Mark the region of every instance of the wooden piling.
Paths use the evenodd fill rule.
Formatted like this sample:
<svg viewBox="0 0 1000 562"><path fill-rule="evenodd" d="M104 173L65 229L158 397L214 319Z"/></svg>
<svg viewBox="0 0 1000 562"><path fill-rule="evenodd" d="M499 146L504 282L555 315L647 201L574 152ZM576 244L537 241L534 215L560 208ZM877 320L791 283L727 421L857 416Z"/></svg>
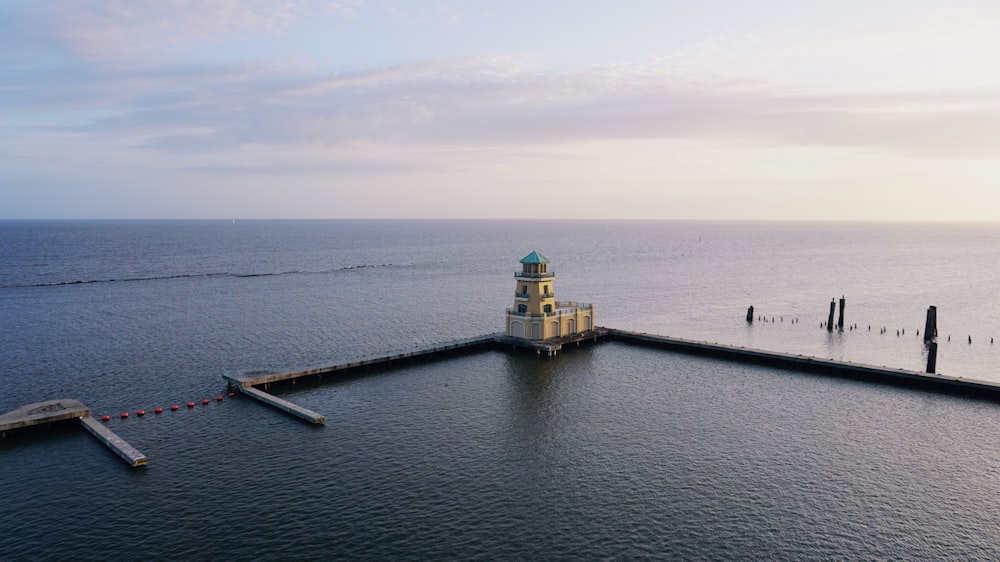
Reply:
<svg viewBox="0 0 1000 562"><path fill-rule="evenodd" d="M934 374L936 370L936 360L938 348L937 342L932 341L928 343L928 354L926 372Z"/></svg>
<svg viewBox="0 0 1000 562"><path fill-rule="evenodd" d="M844 327L844 320L846 300L843 295L839 302L840 306L839 310L838 329L839 331L843 331Z"/></svg>
<svg viewBox="0 0 1000 562"><path fill-rule="evenodd" d="M831 299L829 314L827 323L826 325L828 332L832 332L833 330L834 317L836 305L835 299Z"/></svg>
<svg viewBox="0 0 1000 562"><path fill-rule="evenodd" d="M926 315L924 338L924 342L930 342L934 340L937 335L936 312L936 306L933 305L928 307ZM933 372L932 370L927 372Z"/></svg>
<svg viewBox="0 0 1000 562"><path fill-rule="evenodd" d="M746 321L751 324L753 323L754 317L754 306L751 305L748 309L747 312L746 317Z"/></svg>

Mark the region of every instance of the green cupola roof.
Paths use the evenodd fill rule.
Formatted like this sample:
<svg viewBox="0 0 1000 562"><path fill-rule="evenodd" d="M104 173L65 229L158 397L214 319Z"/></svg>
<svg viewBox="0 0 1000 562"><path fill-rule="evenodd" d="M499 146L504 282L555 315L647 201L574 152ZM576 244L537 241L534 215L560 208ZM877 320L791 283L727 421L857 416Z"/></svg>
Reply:
<svg viewBox="0 0 1000 562"><path fill-rule="evenodd" d="M536 264L549 263L549 260L536 251L532 251L532 252L520 260L520 263L525 264Z"/></svg>

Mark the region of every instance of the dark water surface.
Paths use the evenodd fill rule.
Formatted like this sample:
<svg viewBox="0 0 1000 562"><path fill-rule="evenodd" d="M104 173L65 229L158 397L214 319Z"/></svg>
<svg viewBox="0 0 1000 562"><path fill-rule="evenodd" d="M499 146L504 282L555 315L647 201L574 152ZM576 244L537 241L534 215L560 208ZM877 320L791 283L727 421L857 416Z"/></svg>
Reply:
<svg viewBox="0 0 1000 562"><path fill-rule="evenodd" d="M553 360L491 352L315 384L279 387L276 393L328 416L325 427L312 427L244 398L109 423L109 427L150 457L147 469L131 470L84 432L68 426L47 433L9 436L0 446L0 559L309 559L362 558L993 559L999 557L1000 404L671 354L617 343L571 349ZM926 305L937 304L942 334L939 371L996 380L1000 352L988 339L1000 333L996 302L1000 228L989 226L848 225L622 222L182 221L178 222L0 222L0 411L49 398L74 397L108 414L213 397L224 389L221 373L329 364L502 329L502 310L511 304L517 260L535 248L552 260L557 297L596 303L599 325L916 369L923 367L922 324ZM860 329L832 335L819 328L831 297L848 296L848 319ZM746 326L742 319L749 304L776 321Z"/></svg>

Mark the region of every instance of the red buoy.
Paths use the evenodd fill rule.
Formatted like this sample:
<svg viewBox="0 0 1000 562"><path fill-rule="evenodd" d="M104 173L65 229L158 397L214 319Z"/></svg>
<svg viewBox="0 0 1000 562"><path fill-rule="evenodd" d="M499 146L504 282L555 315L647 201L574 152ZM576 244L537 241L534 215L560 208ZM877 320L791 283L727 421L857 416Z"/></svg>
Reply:
<svg viewBox="0 0 1000 562"><path fill-rule="evenodd" d="M174 404L171 406L171 410L174 411L178 410L179 408L180 407L176 404Z"/></svg>
<svg viewBox="0 0 1000 562"><path fill-rule="evenodd" d="M203 399L202 402L202 404L208 404L209 402L209 400L207 399Z"/></svg>
<svg viewBox="0 0 1000 562"><path fill-rule="evenodd" d="M221 395L217 395L216 397L216 401L221 401L223 400L223 396Z"/></svg>
<svg viewBox="0 0 1000 562"><path fill-rule="evenodd" d="M235 392L229 392L228 395L230 398L235 397Z"/></svg>
<svg viewBox="0 0 1000 562"><path fill-rule="evenodd" d="M120 415L121 418L128 418L129 416L128 412L122 412Z"/></svg>
<svg viewBox="0 0 1000 562"><path fill-rule="evenodd" d="M140 416L144 416L146 411L141 409L137 411L137 415Z"/></svg>
<svg viewBox="0 0 1000 562"><path fill-rule="evenodd" d="M106 422L110 420L110 416L108 415L102 415L101 420Z"/></svg>
<svg viewBox="0 0 1000 562"><path fill-rule="evenodd" d="M154 412L158 414L161 413L162 413L163 409L160 407L156 407L154 410Z"/></svg>
<svg viewBox="0 0 1000 562"><path fill-rule="evenodd" d="M192 401L193 402L188 402L187 405L190 408L194 407L195 403Z"/></svg>

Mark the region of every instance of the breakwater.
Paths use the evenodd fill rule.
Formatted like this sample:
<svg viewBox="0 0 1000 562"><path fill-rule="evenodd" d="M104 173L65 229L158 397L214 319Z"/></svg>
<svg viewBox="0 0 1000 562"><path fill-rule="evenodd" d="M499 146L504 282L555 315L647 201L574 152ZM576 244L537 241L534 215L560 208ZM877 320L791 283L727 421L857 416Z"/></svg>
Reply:
<svg viewBox="0 0 1000 562"><path fill-rule="evenodd" d="M962 394L1000 400L1000 383L971 378L892 368L817 357L762 350L708 342L690 340L622 330L609 329L605 339L660 349L668 351L716 358L798 371L838 376L848 378Z"/></svg>
<svg viewBox="0 0 1000 562"><path fill-rule="evenodd" d="M291 382L303 378L319 378L369 369L388 368L411 362L440 360L450 356L493 350L516 352L532 352L539 356L554 357L567 345L611 341L660 349L668 352L689 354L791 370L962 394L1000 400L1000 383L975 379L807 356L609 328L598 327L591 331L551 340L535 341L495 334L446 342L392 355L369 357L334 365L281 373L259 372L222 375L225 380L248 396L311 423L324 423L327 417L262 391L272 383Z"/></svg>
<svg viewBox="0 0 1000 562"><path fill-rule="evenodd" d="M509 337L498 333L440 343L386 356L372 356L340 364L279 373L257 372L222 375L228 384L248 396L311 423L320 424L325 423L325 416L272 395L264 391L273 383L292 382L304 378L321 378L332 375L342 375L360 370L396 366L401 364L442 359L451 356L495 349L506 350L525 350L549 357L554 356L566 345L598 340L607 334L607 330L598 328L592 331L576 334L555 340L535 341Z"/></svg>
<svg viewBox="0 0 1000 562"><path fill-rule="evenodd" d="M1000 383L976 379L843 361L630 331L599 327L590 331L556 339L534 341L494 334L445 342L385 356L372 356L334 365L278 373L257 371L222 375L231 388L274 408L313 424L324 424L327 416L266 392L270 384L293 383L299 379L343 375L364 370L391 368L409 363L440 360L453 356L492 350L511 352L527 352L546 357L554 357L567 345L613 341L659 349L669 352L710 357L730 361L763 365L772 367L967 395L1000 400ZM147 459L144 455L91 417L89 408L76 400L64 399L27 405L0 417L0 428L3 432L75 418L96 438L133 467L146 465Z"/></svg>
<svg viewBox="0 0 1000 562"><path fill-rule="evenodd" d="M121 438L95 420L91 415L91 409L77 399L57 399L25 405L0 416L0 436L4 437L11 431L61 422L67 420L76 419L92 436L133 467L145 466L148 461L147 457Z"/></svg>

